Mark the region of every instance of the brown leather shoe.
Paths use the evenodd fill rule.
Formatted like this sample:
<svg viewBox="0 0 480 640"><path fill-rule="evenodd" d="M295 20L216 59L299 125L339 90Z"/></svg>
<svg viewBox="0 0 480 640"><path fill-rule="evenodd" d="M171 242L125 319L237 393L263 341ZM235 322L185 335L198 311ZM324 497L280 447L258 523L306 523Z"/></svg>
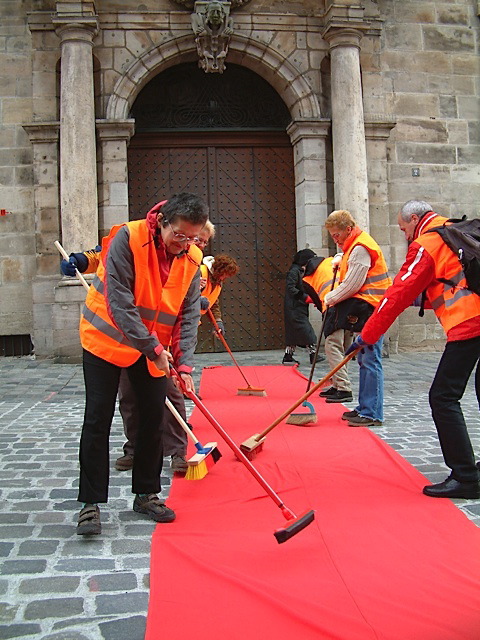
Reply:
<svg viewBox="0 0 480 640"><path fill-rule="evenodd" d="M132 469L133 465L133 455L131 454L125 454L117 459L115 464L115 468L120 471L123 471Z"/></svg>

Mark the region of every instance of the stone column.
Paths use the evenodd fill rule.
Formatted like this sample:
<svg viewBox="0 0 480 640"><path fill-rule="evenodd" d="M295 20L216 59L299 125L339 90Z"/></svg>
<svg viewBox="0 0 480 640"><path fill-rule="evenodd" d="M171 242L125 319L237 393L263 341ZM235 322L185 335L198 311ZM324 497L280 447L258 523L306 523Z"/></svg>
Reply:
<svg viewBox="0 0 480 640"><path fill-rule="evenodd" d="M67 14L57 15L53 22L61 42L60 128L60 189L62 242L67 252L89 249L98 243L98 212L96 156L93 68L93 39L98 30L97 18L89 16L71 16Z"/></svg>
<svg viewBox="0 0 480 640"><path fill-rule="evenodd" d="M287 129L293 148L294 160L297 238L297 249L311 248L319 255L328 256L328 243L324 230L324 223L328 213L328 200L327 196L328 182L326 140L330 127L330 119L310 120L299 119L292 122Z"/></svg>
<svg viewBox="0 0 480 640"><path fill-rule="evenodd" d="M359 54L362 31L356 28L330 28L323 38L329 42L331 59L331 97L333 154L336 209L347 209L352 213L361 228L368 231L369 227L369 203L365 135Z"/></svg>
<svg viewBox="0 0 480 640"><path fill-rule="evenodd" d="M129 220L128 183L128 173L127 150L130 139L134 133L135 124L133 119L125 120L97 120L97 132L99 143L99 174L98 178L99 194L99 232L100 238L107 234L112 226Z"/></svg>

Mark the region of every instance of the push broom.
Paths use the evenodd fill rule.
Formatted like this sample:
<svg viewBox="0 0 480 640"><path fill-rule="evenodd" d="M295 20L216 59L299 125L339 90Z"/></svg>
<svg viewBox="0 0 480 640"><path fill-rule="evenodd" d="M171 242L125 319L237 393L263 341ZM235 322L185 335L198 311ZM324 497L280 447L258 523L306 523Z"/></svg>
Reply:
<svg viewBox="0 0 480 640"><path fill-rule="evenodd" d="M204 447L199 441L170 400L166 396L165 403L167 407L183 429L187 435L192 441L196 449L196 453L190 458L187 461L188 468L185 477L188 480L199 480L204 478L208 473L210 468L220 459L221 455L216 442L208 442Z"/></svg>
<svg viewBox="0 0 480 640"><path fill-rule="evenodd" d="M310 402L304 401L301 405L309 409L309 413L303 413L293 414L288 418L287 423L292 424L303 425L315 423L317 422L317 415L313 406ZM326 306L321 326L308 381L306 391L308 391L312 382L317 359L325 326L329 307ZM307 283L303 283L306 289L311 298L315 301L315 296L320 304L317 308L321 308L321 302L315 290ZM334 289L335 282L338 270L338 266L336 266L333 272L333 276L330 291Z"/></svg>
<svg viewBox="0 0 480 640"><path fill-rule="evenodd" d="M316 391L333 375L353 357L357 354L360 349L357 349L346 356L323 378L312 387L290 407L261 433L253 435L241 444L240 448L243 453L249 460L253 460L256 456L263 448L265 439L269 432L287 417L295 409ZM286 422L290 424L299 424L295 419L295 414L292 414ZM304 422L299 423L304 425ZM305 414L299 414L303 416Z"/></svg>
<svg viewBox="0 0 480 640"><path fill-rule="evenodd" d="M274 532L274 536L279 544L288 540L312 523L314 519L314 510L306 511L298 516L286 506L278 495L243 453L228 434L200 400L195 393L188 391L183 381L173 366L171 366L171 370L178 380L184 394L193 401L196 406L212 425L225 441L232 450L239 461L243 463L248 470L280 509L288 524Z"/></svg>
<svg viewBox="0 0 480 640"><path fill-rule="evenodd" d="M251 386L248 381L242 370L238 364L221 331L210 309L208 309L207 312L212 323L215 329L216 333L219 338L235 364L246 383L248 387L244 388L237 388L237 395L248 395L265 396L267 395L265 389L261 388L256 388Z"/></svg>

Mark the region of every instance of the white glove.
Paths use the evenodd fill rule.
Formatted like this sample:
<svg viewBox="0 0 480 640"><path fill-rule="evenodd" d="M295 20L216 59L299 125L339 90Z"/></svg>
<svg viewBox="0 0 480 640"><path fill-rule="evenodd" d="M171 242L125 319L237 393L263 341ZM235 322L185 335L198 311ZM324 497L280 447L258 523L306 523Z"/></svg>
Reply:
<svg viewBox="0 0 480 640"><path fill-rule="evenodd" d="M339 266L341 261L343 257L343 253L338 253L333 257L332 262L332 267L335 268Z"/></svg>

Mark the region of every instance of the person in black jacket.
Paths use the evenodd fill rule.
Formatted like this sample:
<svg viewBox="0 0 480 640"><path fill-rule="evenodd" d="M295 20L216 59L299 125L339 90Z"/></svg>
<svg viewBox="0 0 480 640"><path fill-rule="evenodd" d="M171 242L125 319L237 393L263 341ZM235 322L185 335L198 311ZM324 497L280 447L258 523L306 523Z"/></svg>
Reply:
<svg viewBox="0 0 480 640"><path fill-rule="evenodd" d="M285 353L281 364L288 365L299 364L293 357L297 346L308 348L311 365L315 356L316 346L316 334L309 320L309 305L307 301L310 297L305 293L302 280L308 261L317 255L310 249L304 249L297 252L294 257L293 262L286 276L286 286L284 304L285 341L286 345ZM324 356L317 356L317 362L324 360Z"/></svg>

